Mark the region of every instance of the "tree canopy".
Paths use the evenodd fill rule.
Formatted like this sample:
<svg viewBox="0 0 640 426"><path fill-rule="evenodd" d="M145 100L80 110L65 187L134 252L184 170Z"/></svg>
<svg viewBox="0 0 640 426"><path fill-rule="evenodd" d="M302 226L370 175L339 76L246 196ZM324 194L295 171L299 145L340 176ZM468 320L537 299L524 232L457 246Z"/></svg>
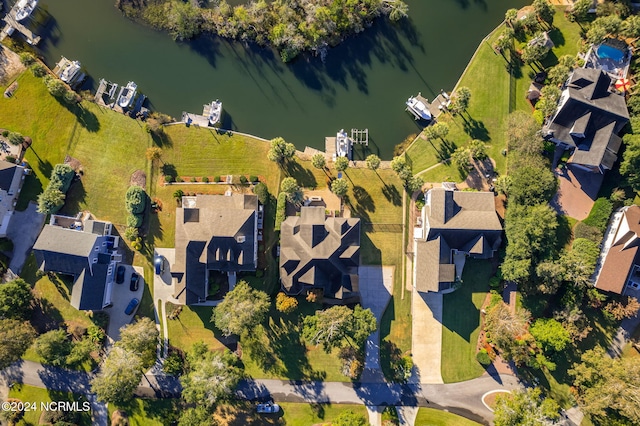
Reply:
<svg viewBox="0 0 640 426"><path fill-rule="evenodd" d="M371 154L366 157L366 163L368 168L375 171L376 170L380 167L381 161L379 157L375 154Z"/></svg>
<svg viewBox="0 0 640 426"><path fill-rule="evenodd" d="M1 371L20 359L26 350L30 347L34 340L36 335L35 331L29 322L24 322L14 319L0 319L0 345L0 369Z"/></svg>
<svg viewBox="0 0 640 426"><path fill-rule="evenodd" d="M198 342L187 355L189 369L187 373L181 377L182 391L182 397L186 403L199 405L210 411L218 401L231 398L242 375L241 371L237 366L237 357L227 350L223 351L209 351L206 345Z"/></svg>
<svg viewBox="0 0 640 426"><path fill-rule="evenodd" d="M335 163L335 167L337 171L341 172L346 171L349 165L349 159L346 157L341 157L343 156L336 158Z"/></svg>
<svg viewBox="0 0 640 426"><path fill-rule="evenodd" d="M0 285L0 318L19 319L26 319L31 315L33 296L30 285L20 278L19 278L4 284Z"/></svg>
<svg viewBox="0 0 640 426"><path fill-rule="evenodd" d="M558 352L564 350L567 345L571 342L569 332L563 327L561 323L554 319L539 318L533 323L530 329L532 335L545 352Z"/></svg>
<svg viewBox="0 0 640 426"><path fill-rule="evenodd" d="M315 153L312 157L311 161L313 166L318 169L324 169L326 165L326 159L324 154L320 153Z"/></svg>
<svg viewBox="0 0 640 426"><path fill-rule="evenodd" d="M341 198L345 196L347 194L349 186L348 187L348 182L343 178L340 178L333 180L331 184L331 191L337 196Z"/></svg>
<svg viewBox="0 0 640 426"><path fill-rule="evenodd" d="M538 388L528 388L524 390L514 390L507 394L498 394L496 399L495 418L494 422L496 426L519 426L552 425L559 417L560 406L551 398L545 398L541 396L541 390Z"/></svg>
<svg viewBox="0 0 640 426"><path fill-rule="evenodd" d="M143 375L142 361L137 355L126 350L116 345L108 354L99 373L92 381L92 391L97 394L98 399L104 402L118 404L123 404L129 401L133 396L133 392L137 387Z"/></svg>
<svg viewBox="0 0 640 426"><path fill-rule="evenodd" d="M154 321L147 317L143 317L134 323L126 325L120 329L120 339L115 345L137 355L140 359L144 368L149 368L155 363L156 357L156 352L159 334Z"/></svg>
<svg viewBox="0 0 640 426"><path fill-rule="evenodd" d="M270 303L269 296L262 291L251 288L247 282L239 280L234 289L227 294L222 302L214 308L211 319L219 330L220 329L226 337L232 334L240 335L254 327L263 321L269 309Z"/></svg>
<svg viewBox="0 0 640 426"><path fill-rule="evenodd" d="M67 334L63 329L49 331L39 336L36 341L34 347L36 353L44 359L45 363L55 366L62 366L66 364L67 358L71 352L72 348L72 342L67 338Z"/></svg>
<svg viewBox="0 0 640 426"><path fill-rule="evenodd" d="M363 309L358 305L352 310L345 306L334 306L328 309L318 312L314 315L305 317L303 324L303 335L306 340L312 344L321 345L326 352L330 352L332 349L343 347L346 343L354 347L359 348L363 345L369 334L376 330L377 326L375 317L369 309Z"/></svg>
<svg viewBox="0 0 640 426"><path fill-rule="evenodd" d="M277 163L281 166L289 160L295 155L295 146L291 143L286 142L283 138L278 137L271 140L270 144L270 148L268 152L267 156L269 160Z"/></svg>

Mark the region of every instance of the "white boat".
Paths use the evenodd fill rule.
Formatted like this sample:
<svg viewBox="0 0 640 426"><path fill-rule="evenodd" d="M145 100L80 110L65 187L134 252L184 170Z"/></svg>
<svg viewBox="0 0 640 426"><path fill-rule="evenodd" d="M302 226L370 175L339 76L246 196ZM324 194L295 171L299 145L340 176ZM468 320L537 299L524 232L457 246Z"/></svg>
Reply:
<svg viewBox="0 0 640 426"><path fill-rule="evenodd" d="M428 121L432 120L432 116L427 105L420 100L416 97L411 97L406 101L407 109L417 118L415 119L420 119Z"/></svg>
<svg viewBox="0 0 640 426"><path fill-rule="evenodd" d="M213 126L219 122L221 118L222 110L222 102L218 100L211 102L211 104L205 105L205 115L207 116L208 120L210 126Z"/></svg>
<svg viewBox="0 0 640 426"><path fill-rule="evenodd" d="M81 68L81 65L79 61L68 61L62 70L60 75L60 79L68 84L72 82L79 72Z"/></svg>
<svg viewBox="0 0 640 426"><path fill-rule="evenodd" d="M15 17L16 21L21 21L25 19L30 16L33 11L37 6L38 0L19 0L17 4L14 7L15 13Z"/></svg>
<svg viewBox="0 0 640 426"><path fill-rule="evenodd" d="M345 157L350 158L351 141L348 136L344 129L340 129L342 130L336 134L336 157Z"/></svg>
<svg viewBox="0 0 640 426"><path fill-rule="evenodd" d="M126 108L130 107L136 94L137 86L135 83L130 81L126 86L121 89L117 103L122 108Z"/></svg>

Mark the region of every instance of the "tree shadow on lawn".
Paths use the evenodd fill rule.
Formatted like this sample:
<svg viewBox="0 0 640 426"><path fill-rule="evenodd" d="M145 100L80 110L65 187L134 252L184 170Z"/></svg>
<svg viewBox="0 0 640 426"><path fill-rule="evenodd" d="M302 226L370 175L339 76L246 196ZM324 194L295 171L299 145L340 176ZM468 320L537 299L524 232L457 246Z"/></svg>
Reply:
<svg viewBox="0 0 640 426"><path fill-rule="evenodd" d="M59 213L63 215L70 216L75 216L78 212L82 210L81 205L85 204L86 197L87 193L84 187L83 183L81 179L76 179L71 185L69 189L66 194L65 202Z"/></svg>
<svg viewBox="0 0 640 426"><path fill-rule="evenodd" d="M354 185L352 189L353 194L355 198L358 203L358 207L369 212L375 212L375 203L371 195L367 192L365 188L360 186Z"/></svg>
<svg viewBox="0 0 640 426"><path fill-rule="evenodd" d="M360 260L362 265L382 265L382 261L381 250L373 243L368 234L369 230L367 229L370 227L364 227L361 231L361 237L360 248L361 256ZM393 299L388 306L393 306ZM381 339L385 336L382 332L381 334Z"/></svg>
<svg viewBox="0 0 640 426"><path fill-rule="evenodd" d="M26 176L25 181L19 195L17 203L15 209L18 211L23 211L27 209L30 202L32 201L36 201L39 194L43 192L44 188L42 183L39 177L36 174L32 173Z"/></svg>
<svg viewBox="0 0 640 426"><path fill-rule="evenodd" d="M345 203L348 207L351 212L351 217L359 218L364 224L371 223L371 219L369 215L368 211L365 207L360 204L356 202L354 203L351 198L346 194L343 198L344 205Z"/></svg>
<svg viewBox="0 0 640 426"><path fill-rule="evenodd" d="M317 181L314 175L310 170L305 168L299 163L295 159L287 162L284 166L284 171L286 175L295 178L298 184L303 187L312 189L317 187Z"/></svg>
<svg viewBox="0 0 640 426"><path fill-rule="evenodd" d="M457 149L457 145L453 141L447 140L443 140L436 149L437 154L437 159L441 162L446 160L450 158L453 153Z"/></svg>
<svg viewBox="0 0 640 426"><path fill-rule="evenodd" d="M400 206L402 203L402 197L400 193L395 185L390 185L385 183L382 188L382 192L386 199L391 202L395 206Z"/></svg>
<svg viewBox="0 0 640 426"><path fill-rule="evenodd" d="M556 239L557 237L556 249L559 251L563 249L572 239L573 237L571 225L569 221L566 216L562 215L558 215L558 226L556 230Z"/></svg>
<svg viewBox="0 0 640 426"><path fill-rule="evenodd" d="M88 131L92 133L98 132L101 126L99 121L96 115L92 112L86 109L82 105L82 103L70 104L61 97L55 97L59 104L64 107L75 116L78 123Z"/></svg>
<svg viewBox="0 0 640 426"><path fill-rule="evenodd" d="M165 132L162 126L156 131L152 130L149 132L152 139L154 145L161 148L169 148L173 147L173 142L171 137Z"/></svg>
<svg viewBox="0 0 640 426"><path fill-rule="evenodd" d="M486 142L490 139L488 130L482 121L479 121L469 116L469 119L463 115L461 115L464 121L464 131L473 139L477 139Z"/></svg>
<svg viewBox="0 0 640 426"><path fill-rule="evenodd" d="M34 301L32 314L30 319L31 325L35 328L38 333L44 333L48 331L57 329L64 320L59 310L47 299L38 297Z"/></svg>
<svg viewBox="0 0 640 426"><path fill-rule="evenodd" d="M199 318L202 322L204 328L212 332L216 340L233 352L235 352L238 345L238 341L236 336L231 336L227 337L223 335L221 331L217 329L211 319L213 311L212 307L198 306L194 306L190 308ZM181 322L179 315L177 321ZM182 325L185 330L188 328Z"/></svg>

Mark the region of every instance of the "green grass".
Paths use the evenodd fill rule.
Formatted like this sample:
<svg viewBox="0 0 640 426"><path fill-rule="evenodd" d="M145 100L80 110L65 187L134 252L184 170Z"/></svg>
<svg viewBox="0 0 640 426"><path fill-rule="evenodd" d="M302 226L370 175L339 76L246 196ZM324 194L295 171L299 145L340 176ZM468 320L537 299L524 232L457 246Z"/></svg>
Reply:
<svg viewBox="0 0 640 426"><path fill-rule="evenodd" d="M280 424L285 424L288 426L306 426L316 424L322 424L330 422L338 416L343 411L350 410L357 414L361 414L368 419L368 415L366 409L363 405L341 404L333 404L329 405L325 404L282 403L277 403L281 406L282 412L282 420L285 420Z"/></svg>
<svg viewBox="0 0 640 426"><path fill-rule="evenodd" d="M26 411L22 419L17 424L17 426L37 425L41 424L39 420L42 413L40 403L43 402L45 403L55 401L79 401L81 406L86 399L82 396L70 393L57 391L53 391L28 385L17 384L9 391L9 397L19 399L23 402L36 403L36 411ZM91 417L90 412L83 412L78 423L81 426L87 426L91 425Z"/></svg>
<svg viewBox="0 0 640 426"><path fill-rule="evenodd" d="M212 311L212 307L193 307L183 306L180 314L178 318L173 320L166 319L169 336L169 344L185 351L190 350L193 344L197 342L202 341L208 345L211 350L221 350L225 347L217 338L221 336L210 321Z"/></svg>
<svg viewBox="0 0 640 426"><path fill-rule="evenodd" d="M407 156L412 165L414 173L422 171L449 157L451 150L466 144L472 139L480 139L487 143L489 155L496 161L496 169L501 173L506 172L506 158L500 153L506 147L505 130L507 115L514 110L533 111L525 96L534 73L530 67L519 64L513 67L510 76L507 60L502 56L494 52L491 46L503 29L499 28L486 41L482 41L477 52L458 84L471 88L472 96L468 113L463 116L453 117L443 113L438 120L448 124L450 131L447 137L448 147L444 146L442 141L434 141L433 145L421 137L407 149ZM554 20L555 30L550 34L556 45L545 61L545 67L557 64L557 58L566 54L575 55L578 50L578 41L581 37L579 24L571 23L564 17L563 8L558 8ZM460 175L453 166L441 165L422 175L426 182L439 182L445 180L460 180Z"/></svg>
<svg viewBox="0 0 640 426"><path fill-rule="evenodd" d="M415 423L416 425L425 426L469 426L480 425L478 423L457 415L445 411L428 408L420 408Z"/></svg>
<svg viewBox="0 0 640 426"><path fill-rule="evenodd" d="M489 287L488 283L491 276L491 264L487 261L476 260L468 258L462 276L463 283L459 289L443 296L442 364L441 371L444 383L458 382L472 379L481 376L485 371L475 358L477 342L480 331L480 309L486 297Z"/></svg>
<svg viewBox="0 0 640 426"><path fill-rule="evenodd" d="M110 417L115 410L120 409L127 413L130 426L162 426L168 424L173 420L176 420L179 415L178 399L150 399L134 398L131 402L124 406L116 406L113 404L109 404L108 411Z"/></svg>

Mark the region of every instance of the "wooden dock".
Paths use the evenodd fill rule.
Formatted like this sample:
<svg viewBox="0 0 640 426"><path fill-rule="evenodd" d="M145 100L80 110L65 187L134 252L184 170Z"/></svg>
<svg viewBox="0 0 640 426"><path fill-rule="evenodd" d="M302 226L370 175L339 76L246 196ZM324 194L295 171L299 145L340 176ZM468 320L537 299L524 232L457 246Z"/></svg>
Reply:
<svg viewBox="0 0 640 426"><path fill-rule="evenodd" d="M331 162L334 161L334 157L336 154L336 137L325 137L325 157L327 162Z"/></svg>
<svg viewBox="0 0 640 426"><path fill-rule="evenodd" d="M186 112L182 112L181 121L187 125L194 125L202 127L209 127L209 122L208 117L201 115Z"/></svg>
<svg viewBox="0 0 640 426"><path fill-rule="evenodd" d="M56 65L53 70L53 72L57 77L61 78L62 72L72 61L71 61L63 56L59 62ZM86 79L86 74L80 70L73 78L70 82L67 83L70 87L74 89L82 83Z"/></svg>
<svg viewBox="0 0 640 426"><path fill-rule="evenodd" d="M15 16L15 5L6 15L3 20L6 25L0 33L0 41L5 40L3 39L10 35L15 31L20 32L25 38L28 43L35 46L41 41L41 37L35 34L29 29L22 24L16 21Z"/></svg>
<svg viewBox="0 0 640 426"><path fill-rule="evenodd" d="M351 140L352 144L356 143L357 144L361 144L367 146L368 146L369 140L368 128L361 130L352 128L351 131Z"/></svg>
<svg viewBox="0 0 640 426"><path fill-rule="evenodd" d="M429 110L433 118L436 119L445 111L450 101L449 96L444 92L443 92L437 96L429 106Z"/></svg>
<svg viewBox="0 0 640 426"><path fill-rule="evenodd" d="M115 104L116 97L116 93L118 85L110 82L102 78L99 83L98 89L94 98L95 102L102 106L113 108Z"/></svg>

